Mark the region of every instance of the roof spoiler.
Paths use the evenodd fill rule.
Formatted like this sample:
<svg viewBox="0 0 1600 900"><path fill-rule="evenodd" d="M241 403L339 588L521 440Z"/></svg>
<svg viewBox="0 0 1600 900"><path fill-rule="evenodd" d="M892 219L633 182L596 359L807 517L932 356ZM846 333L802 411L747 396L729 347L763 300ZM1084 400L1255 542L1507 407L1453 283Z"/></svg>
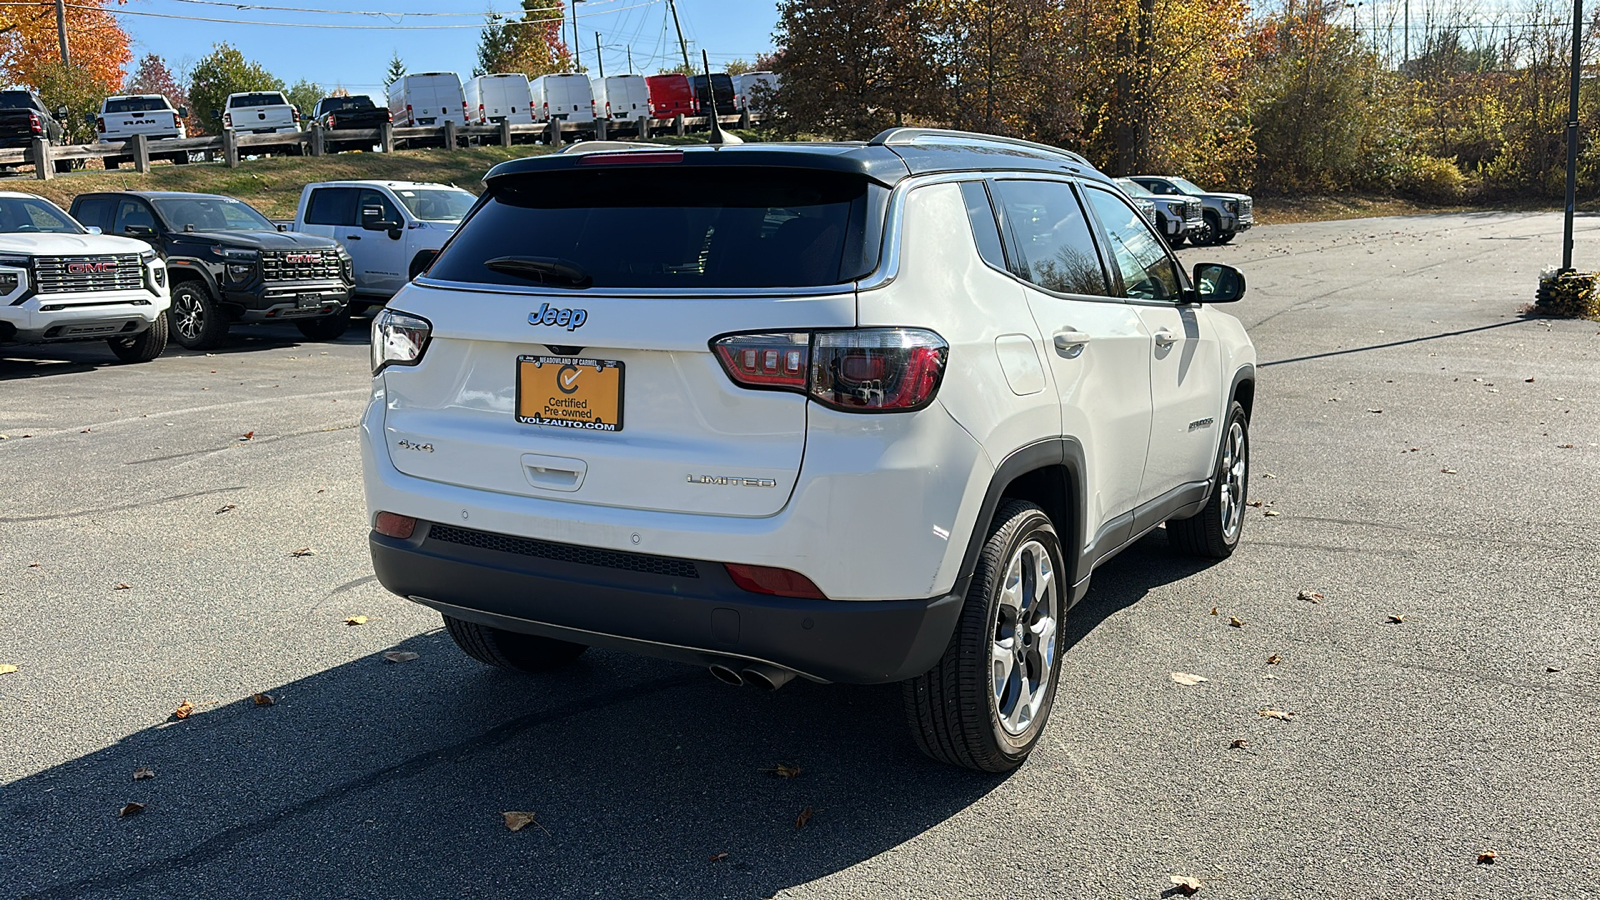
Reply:
<svg viewBox="0 0 1600 900"><path fill-rule="evenodd" d="M979 143L1012 147L1030 150L1036 154L1062 158L1092 168L1092 164L1077 153L1045 144L1009 137L955 130L911 127L898 127L885 130L868 141L868 146L883 146L887 147L920 143L934 144L945 143Z"/></svg>
<svg viewBox="0 0 1600 900"><path fill-rule="evenodd" d="M635 152L668 149L677 149L672 145L649 142L595 141L580 141L566 146L556 151L556 155L572 155L601 152Z"/></svg>

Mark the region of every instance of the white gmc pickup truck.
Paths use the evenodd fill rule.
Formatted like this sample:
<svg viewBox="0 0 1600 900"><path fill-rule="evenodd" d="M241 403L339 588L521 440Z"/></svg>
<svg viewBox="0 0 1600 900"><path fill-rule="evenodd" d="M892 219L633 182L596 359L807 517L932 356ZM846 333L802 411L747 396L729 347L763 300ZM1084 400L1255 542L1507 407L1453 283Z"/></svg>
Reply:
<svg viewBox="0 0 1600 900"><path fill-rule="evenodd" d="M30 194L3 191L0 195L0 343L34 344L105 339L116 356L124 362L146 362L162 354L168 339L167 311L170 301L166 264L150 246L134 239L101 235L97 229L86 229L51 202Z"/></svg>

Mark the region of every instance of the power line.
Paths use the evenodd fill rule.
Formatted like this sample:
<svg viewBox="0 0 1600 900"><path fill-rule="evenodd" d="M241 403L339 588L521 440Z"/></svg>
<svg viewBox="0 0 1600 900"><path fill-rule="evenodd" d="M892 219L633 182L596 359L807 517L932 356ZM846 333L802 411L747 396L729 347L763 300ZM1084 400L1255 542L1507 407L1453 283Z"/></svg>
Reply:
<svg viewBox="0 0 1600 900"><path fill-rule="evenodd" d="M66 8L101 12L113 15L147 17L169 20L190 21L232 25L347 30L410 30L421 31L479 29L485 27L482 23L466 24L407 25L358 25L242 20L119 9L79 3L64 3ZM563 21L565 17L552 17L543 19L501 21L493 27L523 27ZM53 5L53 0L2 0L0 7L25 7L42 8ZM602 10L591 15L604 15L659 4L665 0L645 0L634 5ZM387 16L396 14L376 13Z"/></svg>

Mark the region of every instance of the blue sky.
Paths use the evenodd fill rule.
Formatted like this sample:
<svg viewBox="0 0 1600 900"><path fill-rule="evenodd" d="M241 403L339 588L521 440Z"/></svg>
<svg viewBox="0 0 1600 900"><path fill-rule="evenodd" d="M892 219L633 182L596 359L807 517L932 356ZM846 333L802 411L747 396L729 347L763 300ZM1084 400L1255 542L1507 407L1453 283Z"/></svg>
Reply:
<svg viewBox="0 0 1600 900"><path fill-rule="evenodd" d="M483 15L491 9L507 12L521 8L515 0L152 0L133 0L119 9L129 12L228 20L224 22L190 21L135 15L117 17L131 36L135 58L154 51L180 72L191 66L217 42L227 41L289 83L304 77L328 87L341 84L355 93L378 93L390 55L397 50L411 71L457 71L465 78L470 74ZM593 74L595 67L595 30L600 31L606 73L627 72L627 50L631 47L635 70L648 74L681 61L665 0L582 0L578 4L582 59ZM711 54L713 68L732 58L754 59L754 54L772 49L771 33L776 20L776 0L677 0L679 14L696 64L702 47ZM317 27L277 27L243 22L281 22L299 26L354 25L382 27L340 30ZM337 11L384 10L383 16L345 14ZM445 13L449 16L414 16L407 13ZM422 31L395 26L431 26ZM237 4L263 8L239 10ZM318 12L272 9L285 7Z"/></svg>

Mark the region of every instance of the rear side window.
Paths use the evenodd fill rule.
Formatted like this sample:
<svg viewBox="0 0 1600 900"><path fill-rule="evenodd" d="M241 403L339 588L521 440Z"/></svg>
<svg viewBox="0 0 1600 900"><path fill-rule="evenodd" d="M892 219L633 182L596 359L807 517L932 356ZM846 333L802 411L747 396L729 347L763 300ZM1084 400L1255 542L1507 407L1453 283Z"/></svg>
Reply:
<svg viewBox="0 0 1600 900"><path fill-rule="evenodd" d="M1105 274L1085 216L1070 186L1065 182L1047 181L1006 180L994 182L996 196L1009 229L1014 250L1012 271L1020 277L1053 292L1097 296L1109 296Z"/></svg>
<svg viewBox="0 0 1600 900"><path fill-rule="evenodd" d="M321 188L313 190L308 206L305 220L306 224L342 226L353 226L359 224L356 213L357 201L360 190L355 188Z"/></svg>
<svg viewBox="0 0 1600 900"><path fill-rule="evenodd" d="M988 264L1002 271L1007 271L1000 235L995 216L984 183L977 181L961 182L961 188L969 220L980 255Z"/></svg>
<svg viewBox="0 0 1600 900"><path fill-rule="evenodd" d="M503 177L490 186L489 198L468 220L428 271L431 278L459 282L564 287L686 289L809 287L843 284L867 274L876 264L885 191L859 176L813 170L723 166L677 167L650 165L570 170ZM554 266L559 274L548 279L540 274Z"/></svg>

